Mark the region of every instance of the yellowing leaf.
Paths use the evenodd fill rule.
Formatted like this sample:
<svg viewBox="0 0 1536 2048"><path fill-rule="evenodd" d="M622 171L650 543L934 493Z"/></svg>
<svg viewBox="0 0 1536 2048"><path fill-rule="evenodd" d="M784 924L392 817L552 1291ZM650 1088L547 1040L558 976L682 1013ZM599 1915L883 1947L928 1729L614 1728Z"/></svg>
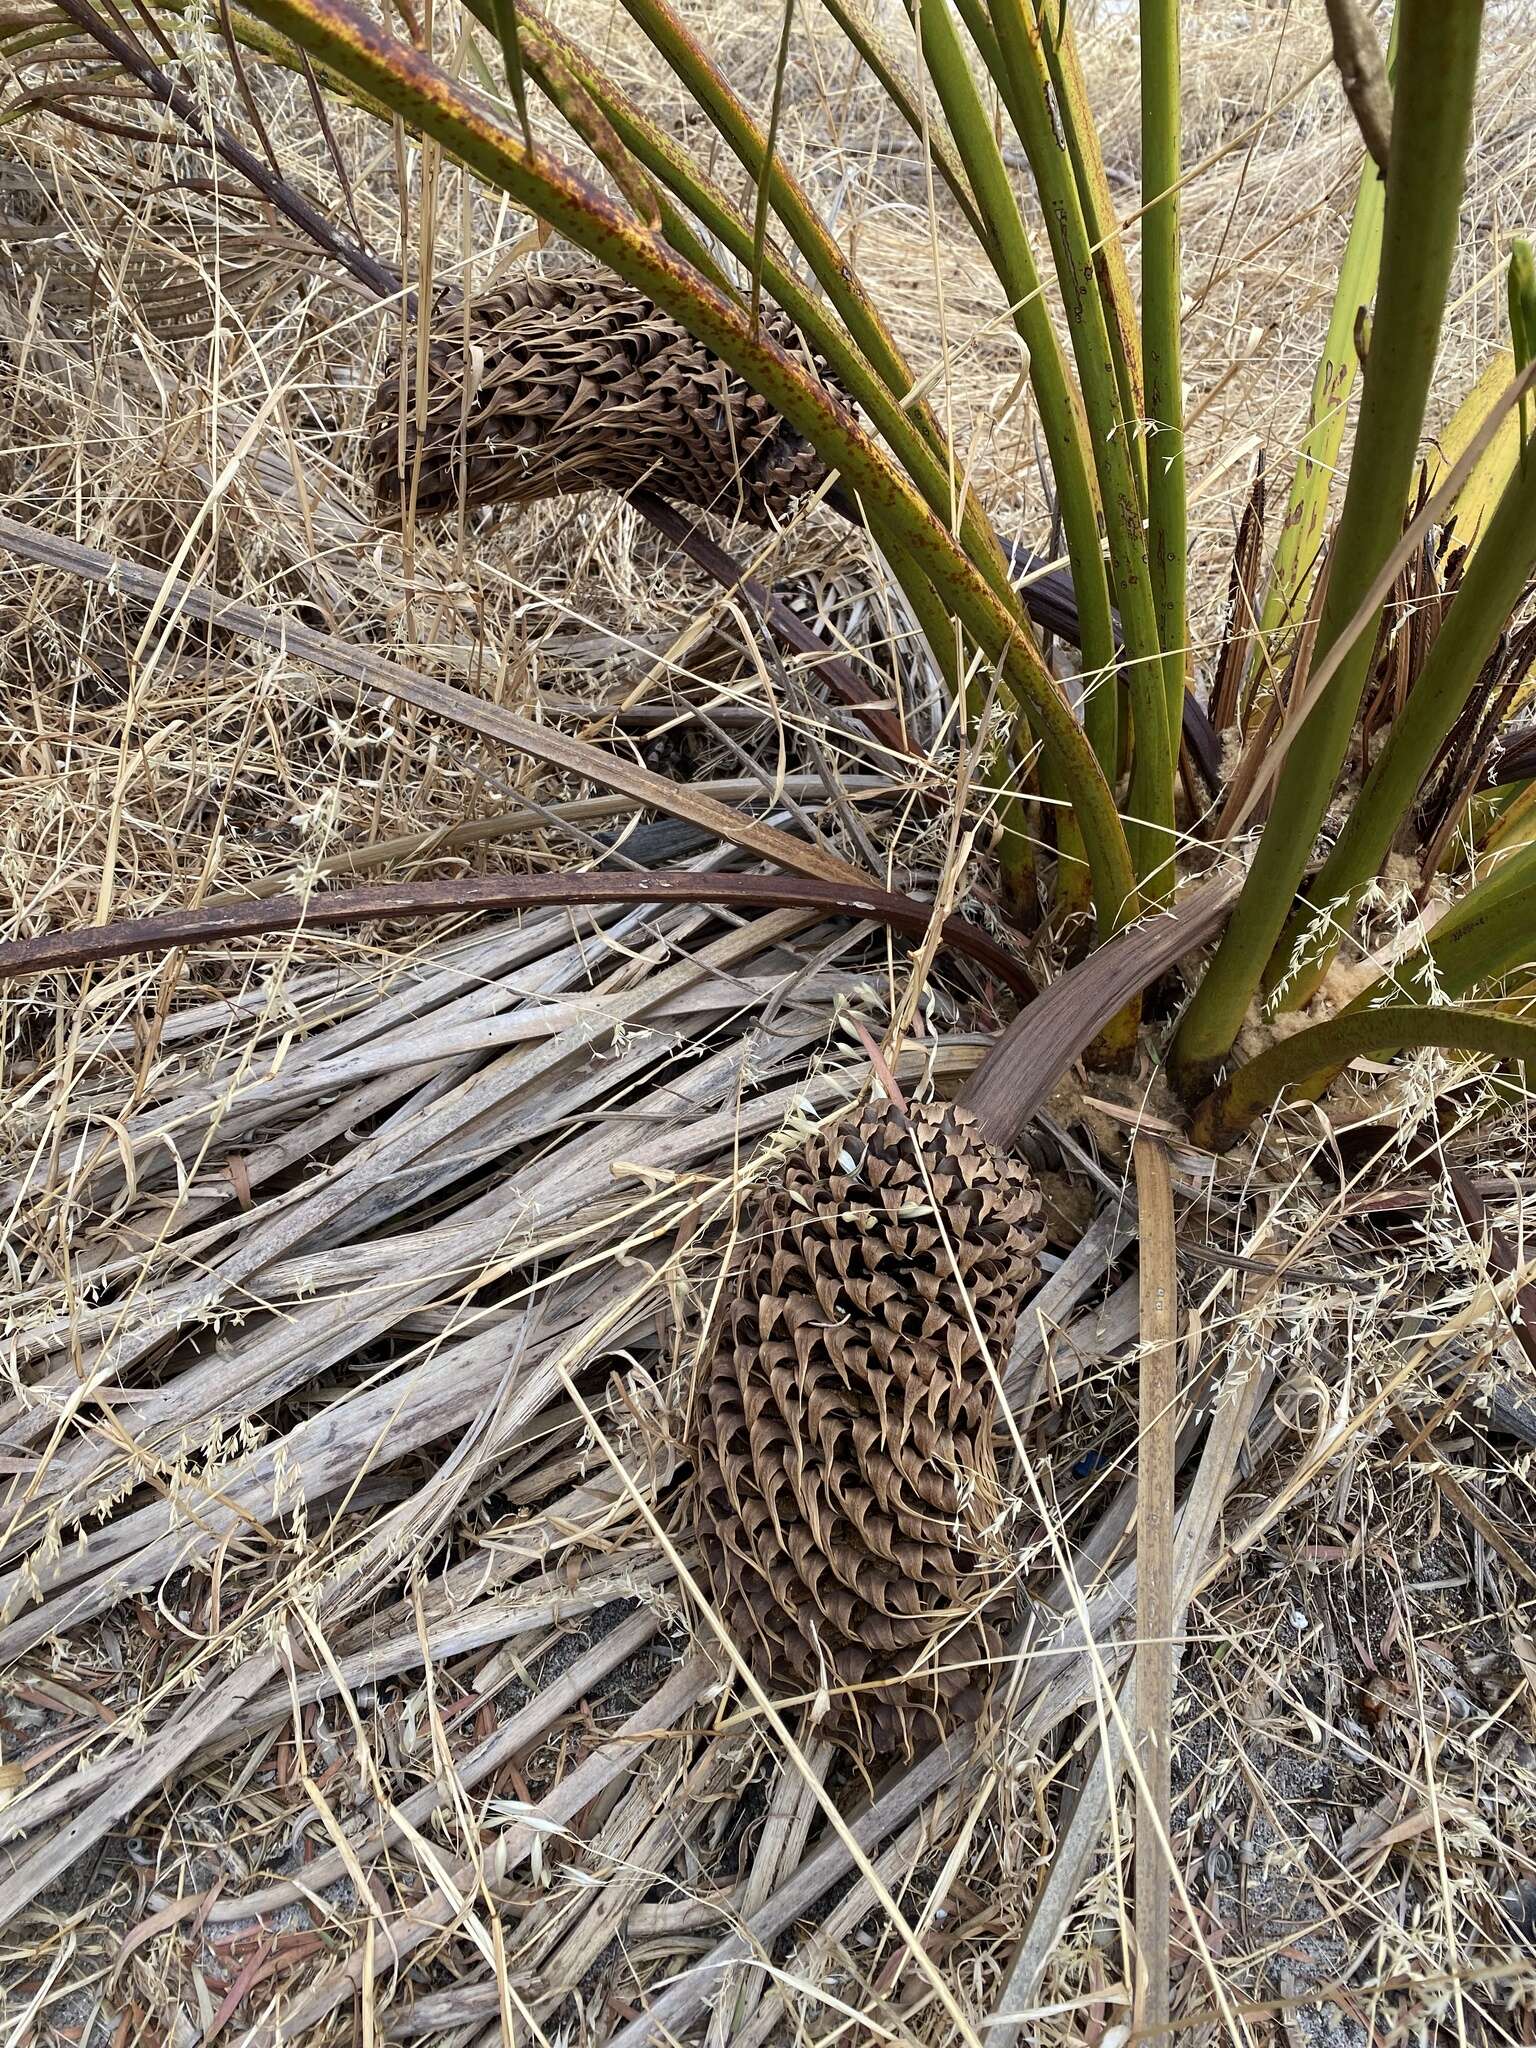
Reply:
<svg viewBox="0 0 1536 2048"><path fill-rule="evenodd" d="M1517 409L1509 410L1457 499L1454 517L1457 540L1468 547L1474 544L1515 468L1520 452L1520 423ZM1514 355L1508 350L1498 350L1437 439L1428 464L1430 490L1437 488L1460 458L1515 373Z"/></svg>

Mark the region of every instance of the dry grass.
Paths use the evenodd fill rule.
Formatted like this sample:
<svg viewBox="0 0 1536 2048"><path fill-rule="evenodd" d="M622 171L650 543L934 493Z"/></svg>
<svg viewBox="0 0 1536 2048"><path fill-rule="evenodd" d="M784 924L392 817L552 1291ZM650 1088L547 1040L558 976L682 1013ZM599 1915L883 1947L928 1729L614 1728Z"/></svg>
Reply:
<svg viewBox="0 0 1536 2048"><path fill-rule="evenodd" d="M958 1076L1001 1017L997 994L946 966L914 1007L905 956L866 930L676 908L288 938L0 989L0 1188L9 1339L0 1405L5 1766L0 2007L14 2042L637 2042L642 2013L723 2044L1123 2040L1131 2018L1134 1788L1122 1777L1136 1601L1137 1280L1128 1141L1159 1103L1060 1096L1033 1140L1051 1201L1054 1268L1005 1376L1018 1429L1012 1534L1032 1613L982 1733L868 1782L791 1705L788 1744L717 1668L675 1508L690 1370L740 1196L770 1150L868 1084L858 1035L910 1016L901 1074ZM1528 1109L1467 1087L1426 1117L1441 1070L1409 1063L1386 1151L1308 1113L1226 1166L1171 1145L1183 1298L1176 1587L1191 1586L1173 1722L1171 2013L1192 2038L1284 2043L1532 2040L1536 2015L1536 1393L1447 1175L1464 1166L1517 1244L1534 1217ZM135 142L33 113L4 131L0 510L305 617L759 808L919 887L964 886L984 916L989 876L857 733L770 659L734 612L609 500L460 532L378 532L355 465L364 399L402 333L167 128ZM725 853L322 675L0 556L0 865L8 935L376 868L397 877L617 859L718 865ZM1237 508L1259 451L1286 474L1327 309L1358 151L1321 60L1320 10L1277 5L1191 9L1190 337L1199 633L1215 635ZM785 140L952 412L1006 524L1041 537L1049 519L995 293L928 195L923 165L821 23L802 21ZM351 189L343 196L301 84L262 77L263 116L286 171L410 271L481 282L527 253L528 227L353 115L333 117ZM1531 8L1495 6L1443 412L1500 339L1503 238L1536 215ZM768 566L931 737L933 684L875 564L845 533L805 522L775 544ZM1098 8L1085 40L1121 201L1134 194L1134 51L1119 8ZM709 24L736 83L765 102L777 10L757 7ZM563 24L632 51L606 6L580 0ZM246 123L227 74L199 59L197 76L231 126ZM826 1826L818 1786L857 1824L853 1850Z"/></svg>

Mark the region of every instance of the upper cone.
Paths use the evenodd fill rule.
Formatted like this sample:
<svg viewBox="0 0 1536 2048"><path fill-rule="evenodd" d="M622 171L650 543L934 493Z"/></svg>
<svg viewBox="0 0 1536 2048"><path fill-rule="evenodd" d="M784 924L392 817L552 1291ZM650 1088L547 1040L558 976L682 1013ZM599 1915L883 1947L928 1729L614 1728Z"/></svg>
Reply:
<svg viewBox="0 0 1536 2048"><path fill-rule="evenodd" d="M809 443L714 354L638 290L606 274L541 275L526 273L482 298L438 307L431 325L424 404L414 389L415 358L381 382L369 411L366 459L381 499L398 516L413 488L416 512L428 517L494 503L519 504L593 489L646 489L670 501L765 525L782 518L826 477L826 468ZM825 368L782 312L765 307L762 322L767 335L832 390Z"/></svg>

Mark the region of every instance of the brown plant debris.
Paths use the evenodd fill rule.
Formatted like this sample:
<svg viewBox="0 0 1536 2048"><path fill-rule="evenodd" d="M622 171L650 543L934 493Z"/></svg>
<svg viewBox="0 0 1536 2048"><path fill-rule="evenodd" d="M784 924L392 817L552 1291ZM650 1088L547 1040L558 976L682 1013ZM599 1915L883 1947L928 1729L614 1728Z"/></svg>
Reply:
<svg viewBox="0 0 1536 2048"><path fill-rule="evenodd" d="M422 516L493 503L520 504L599 489L623 492L642 487L664 498L766 526L824 481L826 468L808 441L702 343L633 287L603 274L523 274L484 297L439 305L428 344L425 404L417 402L413 362L382 381L370 410L367 461L382 501L398 516L410 502ZM765 335L825 383L828 371L784 314L769 308L762 317Z"/></svg>
<svg viewBox="0 0 1536 2048"><path fill-rule="evenodd" d="M701 1547L719 1610L765 1684L833 1694L828 1726L878 1750L909 1749L977 1709L981 1673L998 1652L1013 1603L994 1566L1000 1493L992 1440L997 1380L1023 1296L1037 1273L1039 1196L1028 1168L990 1144L965 1108L937 1101L910 1109L881 1101L817 1134L794 1155L746 1219L701 1394L694 1504Z"/></svg>

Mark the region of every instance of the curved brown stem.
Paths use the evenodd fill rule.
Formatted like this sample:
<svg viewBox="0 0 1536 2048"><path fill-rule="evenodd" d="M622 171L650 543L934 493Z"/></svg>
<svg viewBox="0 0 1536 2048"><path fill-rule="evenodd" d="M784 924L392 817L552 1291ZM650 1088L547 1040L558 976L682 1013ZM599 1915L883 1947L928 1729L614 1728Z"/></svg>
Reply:
<svg viewBox="0 0 1536 2048"><path fill-rule="evenodd" d="M1070 1066L1110 1020L1165 970L1216 932L1237 894L1241 877L1233 876L1210 881L1171 908L1115 935L1051 985L1010 1024L962 1090L961 1101L977 1116L993 1143L1010 1147Z"/></svg>
<svg viewBox="0 0 1536 2048"><path fill-rule="evenodd" d="M598 873L552 876L478 876L399 884L376 884L300 897L286 896L161 913L102 926L59 930L0 946L0 982L55 970L101 964L141 952L161 954L195 945L380 919L414 918L533 907L676 902L729 906L804 907L831 915L870 919L921 938L931 926L931 908L918 900L875 889L795 875ZM1033 997L1036 986L1022 965L961 917L950 917L942 926L946 943L997 977L1023 1002Z"/></svg>

